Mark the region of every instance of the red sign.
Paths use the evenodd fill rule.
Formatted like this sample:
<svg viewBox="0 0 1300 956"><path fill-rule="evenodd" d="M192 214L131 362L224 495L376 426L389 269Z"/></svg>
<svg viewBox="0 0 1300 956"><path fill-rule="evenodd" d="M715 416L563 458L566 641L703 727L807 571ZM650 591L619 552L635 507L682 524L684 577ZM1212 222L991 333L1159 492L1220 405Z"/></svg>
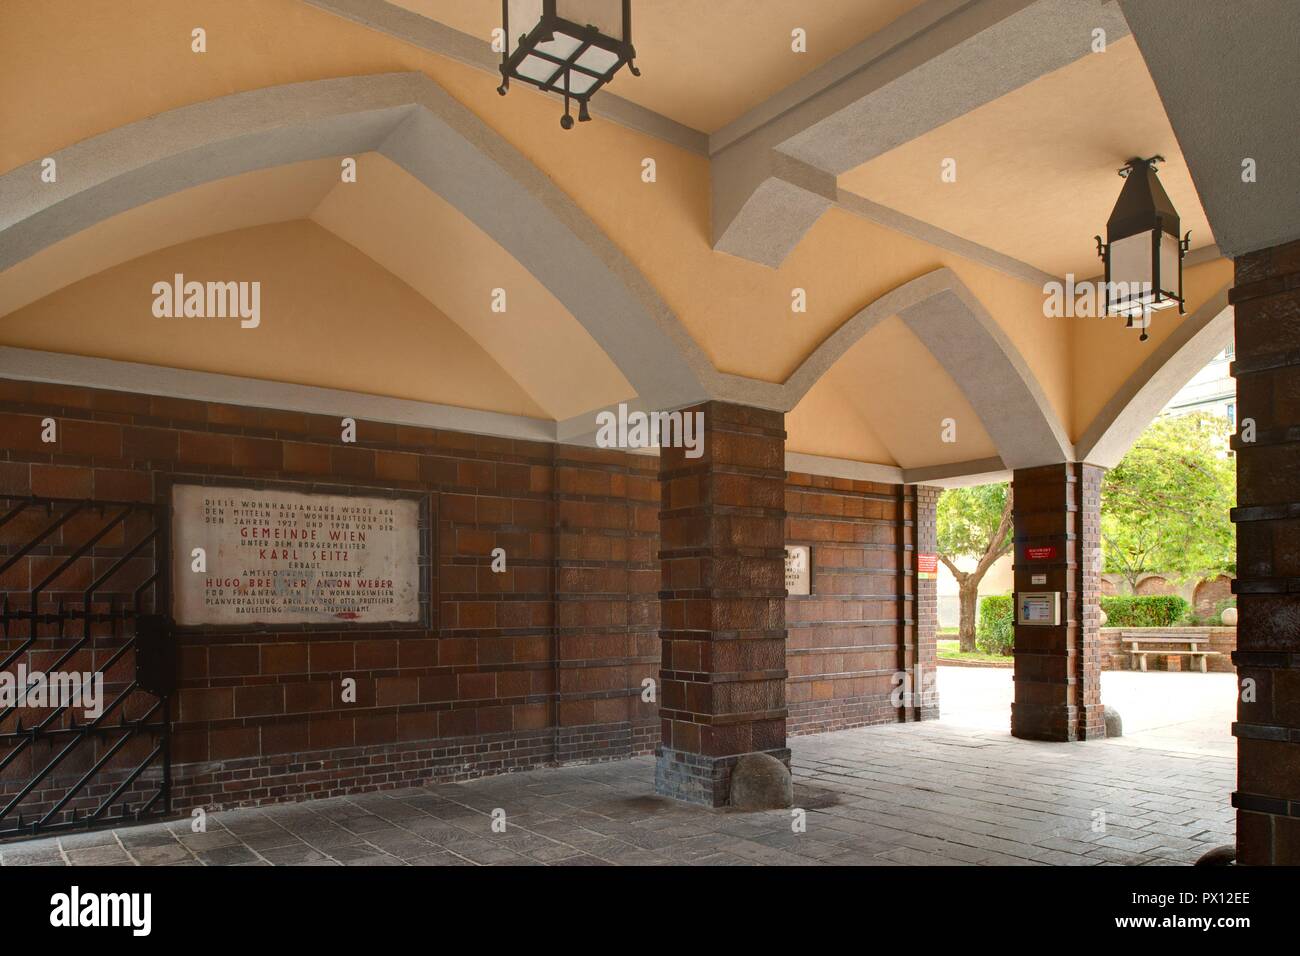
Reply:
<svg viewBox="0 0 1300 956"><path fill-rule="evenodd" d="M938 559L936 554L917 553L917 570L918 578L923 579L934 579L937 575L937 567Z"/></svg>
<svg viewBox="0 0 1300 956"><path fill-rule="evenodd" d="M1025 550L1025 555L1028 560L1038 561L1054 559L1057 555L1057 549L1055 545L1047 545L1049 546L1027 547Z"/></svg>

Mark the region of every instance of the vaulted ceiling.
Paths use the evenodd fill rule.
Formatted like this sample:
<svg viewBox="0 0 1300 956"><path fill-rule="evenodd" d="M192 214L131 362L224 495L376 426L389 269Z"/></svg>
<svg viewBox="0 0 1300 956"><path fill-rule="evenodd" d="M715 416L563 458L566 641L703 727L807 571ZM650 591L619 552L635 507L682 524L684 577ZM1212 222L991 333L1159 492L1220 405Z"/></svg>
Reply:
<svg viewBox="0 0 1300 956"><path fill-rule="evenodd" d="M792 452L913 471L981 466L1016 453L1015 430L1078 441L1145 375L1155 352L1192 338L1192 316L1230 281L1197 192L1216 180L1190 169L1163 103L1177 91L1143 59L1150 37L1131 37L1119 5L1099 0L875 0L861 3L633 2L639 78L623 75L593 102L595 121L563 133L554 99L522 86L499 98L489 37L501 14L498 0L174 0L15 0L0 7L0 37L22 37L0 60L0 88L25 90L0 111L0 344L271 379L487 410L557 423L555 434L582 434L581 418L612 402L665 395L727 398L786 410ZM1188 316L1162 315L1144 348L1115 321L1045 319L1043 281L1098 272L1092 235L1103 231L1127 157L1162 153L1161 177L1192 236ZM282 284L267 300L283 310L258 338L205 328L161 329L148 313L148 277L179 270L244 269ZM871 305L935 276L966 305L953 339L1007 363L1033 400L1014 408L942 341L943 296L920 300L909 318L882 316L797 390L792 378ZM425 82L465 114L431 113L460 136L402 146L425 114L402 112L412 100L364 103L370 89L417 88ZM148 130L175 130L172 158L196 171L149 193ZM35 187L43 156L59 159L58 198ZM521 184L515 211L484 191L490 182ZM568 275L543 234L586 257ZM33 240L77 209L85 221L34 245ZM1110 29L1105 53L1090 52L1092 23ZM476 162L492 165L492 177L456 184ZM358 160L357 183L339 181L342 158ZM207 30L208 53L190 52L190 30ZM941 182L941 161L956 159L956 182ZM793 29L806 30L807 53L791 51ZM507 312L492 312L493 290L506 290ZM104 182L95 156L120 164ZM956 442L940 437L944 420L956 422ZM445 152L463 140L482 156ZM69 68L42 71L53 56Z"/></svg>
<svg viewBox="0 0 1300 956"><path fill-rule="evenodd" d="M1212 245L1214 241L1191 176L1134 39L1127 36L1109 44L1105 52L1085 57L973 110L840 176L839 187L1054 275L1088 278L1101 273L1093 235L1102 232L1122 182L1116 174L1128 157L1164 155L1159 177L1180 215L1183 232L1190 230L1193 250ZM942 177L946 160L955 172L950 182Z"/></svg>
<svg viewBox="0 0 1300 956"><path fill-rule="evenodd" d="M656 0L633 4L633 36L643 76L620 75L607 90L694 129L711 134L918 6L923 0L801 0L794 4L757 0ZM390 4L438 22L487 44L501 20L501 3L436 0L389 0ZM806 52L794 53L794 30L803 30Z"/></svg>

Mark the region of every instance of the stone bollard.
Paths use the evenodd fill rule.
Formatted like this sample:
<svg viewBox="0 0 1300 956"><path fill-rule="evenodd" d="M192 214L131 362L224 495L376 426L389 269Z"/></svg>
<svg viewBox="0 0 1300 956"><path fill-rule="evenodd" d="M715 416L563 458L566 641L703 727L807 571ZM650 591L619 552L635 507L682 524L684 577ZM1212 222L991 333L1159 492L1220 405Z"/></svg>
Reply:
<svg viewBox="0 0 1300 956"><path fill-rule="evenodd" d="M1123 735L1122 726L1122 720L1120 714L1117 709L1109 706L1105 706L1103 711L1104 715L1105 735L1107 738L1114 737L1120 737Z"/></svg>
<svg viewBox="0 0 1300 956"><path fill-rule="evenodd" d="M732 771L729 798L729 804L734 807L751 810L785 808L792 806L793 802L792 776L788 768L779 760L768 754L757 753L740 756Z"/></svg>

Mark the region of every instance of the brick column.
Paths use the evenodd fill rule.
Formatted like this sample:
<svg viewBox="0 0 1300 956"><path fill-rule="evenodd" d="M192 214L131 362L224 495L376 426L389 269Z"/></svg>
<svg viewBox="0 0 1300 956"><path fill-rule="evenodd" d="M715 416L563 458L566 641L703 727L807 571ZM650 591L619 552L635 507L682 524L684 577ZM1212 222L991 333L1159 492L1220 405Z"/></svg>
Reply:
<svg viewBox="0 0 1300 956"><path fill-rule="evenodd" d="M918 685L921 692L918 709L914 714L914 719L937 719L939 715L939 699L937 685L937 577L921 578L916 563L916 554L937 554L937 503L943 488L915 485L915 547L912 570L914 576L916 632L916 672L919 678Z"/></svg>
<svg viewBox="0 0 1300 956"><path fill-rule="evenodd" d="M1016 595L1028 591L1060 591L1061 622L1058 626L1022 625L1017 606L1014 649L1015 685L1011 724L1012 735L1028 739L1071 741L1104 737L1104 724L1100 693L1099 579L1100 564L1100 484L1104 469L1083 463L1066 463L1014 471L1013 477L1014 583Z"/></svg>
<svg viewBox="0 0 1300 956"><path fill-rule="evenodd" d="M1248 865L1300 865L1300 241L1240 256L1235 260L1235 286L1229 297L1235 312L1236 359L1233 370L1237 380L1240 430L1232 442L1237 454L1237 579L1232 586L1238 597L1237 649L1231 657L1239 674L1238 718L1233 731L1238 740L1238 786L1231 799L1237 810L1237 862Z"/></svg>
<svg viewBox="0 0 1300 956"><path fill-rule="evenodd" d="M783 414L711 401L684 413L703 412L703 454L689 459L684 448L663 448L660 461L662 589L660 593L662 653L660 699L662 742L656 754L656 790L660 793L713 807L727 804L731 770L740 754L766 752L789 764L786 745L784 531L784 427Z"/></svg>

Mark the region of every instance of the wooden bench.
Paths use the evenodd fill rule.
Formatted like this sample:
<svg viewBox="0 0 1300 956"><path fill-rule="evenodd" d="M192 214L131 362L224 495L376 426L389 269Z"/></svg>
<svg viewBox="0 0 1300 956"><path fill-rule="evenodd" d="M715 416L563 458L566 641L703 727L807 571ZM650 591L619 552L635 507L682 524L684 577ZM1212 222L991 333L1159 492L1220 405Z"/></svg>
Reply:
<svg viewBox="0 0 1300 956"><path fill-rule="evenodd" d="M1200 672L1207 673L1207 657L1212 656L1219 656L1219 652L1206 650L1201 646L1208 643L1209 637L1201 635L1173 636L1149 636L1136 632L1121 632L1121 640L1128 645L1130 664L1143 672L1147 672L1147 656L1151 654L1169 656L1189 656L1199 667ZM1187 649L1178 649L1173 645L1185 645Z"/></svg>

